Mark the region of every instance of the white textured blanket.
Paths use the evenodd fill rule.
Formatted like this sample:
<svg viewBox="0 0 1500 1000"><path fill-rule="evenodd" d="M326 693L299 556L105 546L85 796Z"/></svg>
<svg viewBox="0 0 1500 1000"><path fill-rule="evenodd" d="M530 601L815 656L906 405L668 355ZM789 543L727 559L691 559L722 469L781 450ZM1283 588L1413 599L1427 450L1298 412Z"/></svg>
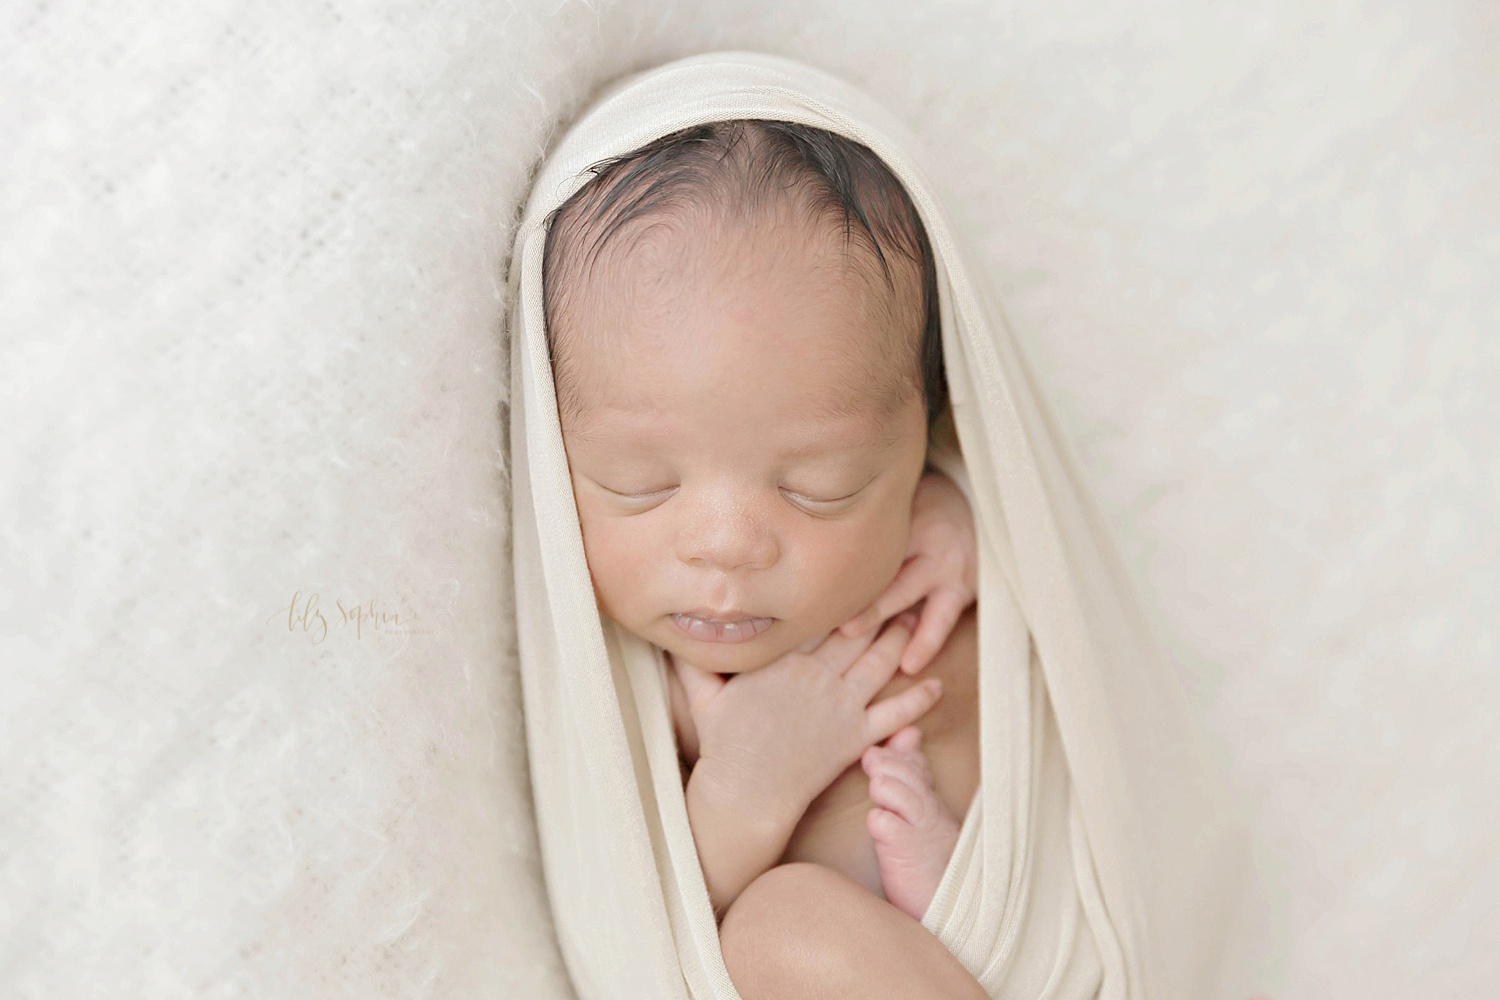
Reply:
<svg viewBox="0 0 1500 1000"><path fill-rule="evenodd" d="M967 272L997 291L1204 724L1252 817L1256 878L1275 911L1239 939L1251 962L1224 1000L1382 1000L1491 996L1500 977L1500 744L1494 737L1500 694L1500 337L1500 8L1486 0L1266 0L1262 3L840 0L386 0L248 4L155 0L17 0L0 6L0 524L0 996L20 998L570 998L543 891L525 764L509 558L508 457L495 414L508 402L504 269L521 205L549 137L603 81L686 54L734 48L774 51L838 72L915 128L975 252ZM339 622L335 600L420 616L419 636L333 629L321 644L268 620L301 590Z"/></svg>
<svg viewBox="0 0 1500 1000"><path fill-rule="evenodd" d="M593 598L560 430L543 318L541 274L547 215L584 182L590 165L692 124L738 118L788 120L830 129L866 144L885 160L913 197L935 250L955 441L933 455L969 496L980 533L979 655L982 780L936 897L923 921L995 997L1201 998L1215 982L1227 917L1234 911L1246 859L1237 822L1195 734L1171 664L1153 644L1109 536L996 305L967 269L961 236L911 134L865 95L824 73L784 59L743 52L689 57L613 85L562 138L538 176L517 236L511 271L514 308L512 370L513 527L519 642L532 775L548 888L566 961L583 1000L735 997L718 948L716 926L687 821L659 651L601 618Z"/></svg>

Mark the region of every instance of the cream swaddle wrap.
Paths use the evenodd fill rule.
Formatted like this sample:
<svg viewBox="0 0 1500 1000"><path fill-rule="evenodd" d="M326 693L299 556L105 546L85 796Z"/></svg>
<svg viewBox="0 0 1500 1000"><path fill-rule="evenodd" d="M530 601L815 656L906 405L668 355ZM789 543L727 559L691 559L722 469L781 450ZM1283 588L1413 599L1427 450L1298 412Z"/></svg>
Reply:
<svg viewBox="0 0 1500 1000"><path fill-rule="evenodd" d="M1236 903L1243 858L1236 813L1206 761L1171 663L1153 645L1124 569L1001 315L972 282L951 224L909 132L865 95L820 71L783 59L747 53L719 53L686 59L616 82L564 135L538 174L518 231L512 263L511 428L515 579L526 732L546 880L563 955L581 1000L723 1000L738 997L723 964L714 918L687 817L660 650L602 617L594 599L562 440L543 318L541 278L547 215L587 181L589 166L691 125L739 118L793 121L840 133L871 148L904 184L920 214L935 254L952 420L939 422L930 459L962 487L971 504L980 536L978 621L981 781L942 881L923 921L994 997L1202 998L1216 979L1220 943Z"/></svg>

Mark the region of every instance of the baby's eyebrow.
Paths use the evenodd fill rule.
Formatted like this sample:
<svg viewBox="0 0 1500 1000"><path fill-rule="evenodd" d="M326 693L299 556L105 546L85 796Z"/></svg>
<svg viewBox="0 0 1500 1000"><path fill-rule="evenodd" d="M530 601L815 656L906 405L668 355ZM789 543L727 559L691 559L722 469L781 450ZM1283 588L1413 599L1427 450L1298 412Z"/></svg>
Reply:
<svg viewBox="0 0 1500 1000"><path fill-rule="evenodd" d="M884 433L865 436L853 443L847 444L810 443L801 447L787 450L784 454L790 458L805 458L833 454L866 448L873 450L884 450L896 442L901 437L900 426L887 423Z"/></svg>
<svg viewBox="0 0 1500 1000"><path fill-rule="evenodd" d="M804 458L860 450L885 451L903 437L902 423L885 414L873 421L869 409L824 407L808 411L818 421L816 430L807 443L782 451L786 458ZM650 419L669 411L660 401L647 396L639 396L626 400L614 400L607 404L594 406L572 421L567 436L581 440L607 443L613 447L651 447L652 432L641 427L640 418ZM853 433L844 429L855 423L860 415L865 417L864 424L879 423L874 429L861 428ZM611 413L627 418L626 423L635 425L626 430L610 418ZM828 425L843 425L837 430L823 430Z"/></svg>
<svg viewBox="0 0 1500 1000"><path fill-rule="evenodd" d="M824 438L782 451L781 455L788 459L811 459L861 450L884 451L901 439L900 426L887 423L883 433L873 433L840 443L832 443ZM569 436L582 440L606 443L611 450L649 449L653 446L647 437L637 432L613 433L608 421L598 420L575 428Z"/></svg>

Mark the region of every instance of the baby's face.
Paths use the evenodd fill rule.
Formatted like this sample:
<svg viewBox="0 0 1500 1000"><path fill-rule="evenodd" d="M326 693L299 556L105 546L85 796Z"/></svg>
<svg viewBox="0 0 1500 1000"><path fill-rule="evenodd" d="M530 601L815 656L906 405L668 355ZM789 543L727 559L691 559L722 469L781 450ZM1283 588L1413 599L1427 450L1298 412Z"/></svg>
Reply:
<svg viewBox="0 0 1500 1000"><path fill-rule="evenodd" d="M600 608L627 630L708 671L733 673L756 669L811 640L818 640L872 602L899 570L907 547L912 498L926 455L926 416L920 392L909 390L898 406L859 395L876 374L900 363L880 352L889 335L861 279L828 262L842 251L842 235L790 234L784 223L733 228L712 238L670 237L644 244L593 285L564 347L583 412L564 416L563 433L589 568ZM839 404L852 407L845 415L822 412Z"/></svg>

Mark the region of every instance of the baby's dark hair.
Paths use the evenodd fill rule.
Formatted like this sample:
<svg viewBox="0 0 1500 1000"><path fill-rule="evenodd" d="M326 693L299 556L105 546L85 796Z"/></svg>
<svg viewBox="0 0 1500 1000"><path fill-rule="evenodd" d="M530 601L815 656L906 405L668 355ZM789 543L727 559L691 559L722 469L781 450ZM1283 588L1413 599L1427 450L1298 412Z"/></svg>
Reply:
<svg viewBox="0 0 1500 1000"><path fill-rule="evenodd" d="M879 266L885 287L895 293L889 250L893 250L918 270L922 320L913 381L923 394L929 427L947 405L948 391L944 370L934 255L921 220L907 192L883 161L866 146L827 130L791 122L747 119L715 122L683 129L589 168L594 176L548 217L543 270L544 312L560 402L566 394L566 372L559 370L552 334L567 305L566 276L575 279L587 274L608 242L639 221L644 232L654 220L686 206L756 208L796 194L817 214L841 218L846 251L856 247Z"/></svg>

